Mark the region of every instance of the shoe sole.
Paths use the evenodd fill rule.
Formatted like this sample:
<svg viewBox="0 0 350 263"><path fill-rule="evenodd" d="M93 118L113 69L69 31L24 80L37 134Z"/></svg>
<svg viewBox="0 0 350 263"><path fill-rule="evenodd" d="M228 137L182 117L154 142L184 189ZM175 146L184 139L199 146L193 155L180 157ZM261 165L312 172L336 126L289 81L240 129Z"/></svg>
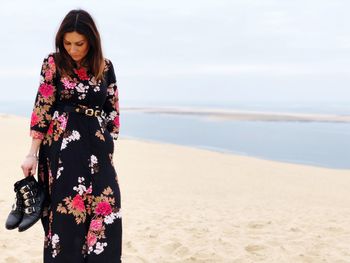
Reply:
<svg viewBox="0 0 350 263"><path fill-rule="evenodd" d="M10 227L6 225L5 226L7 230L12 230L16 229L19 225L18 223L18 225L11 227Z"/></svg>
<svg viewBox="0 0 350 263"><path fill-rule="evenodd" d="M39 217L29 225L24 228L22 228L18 227L18 232L22 232L28 229L38 222L39 221L41 217Z"/></svg>

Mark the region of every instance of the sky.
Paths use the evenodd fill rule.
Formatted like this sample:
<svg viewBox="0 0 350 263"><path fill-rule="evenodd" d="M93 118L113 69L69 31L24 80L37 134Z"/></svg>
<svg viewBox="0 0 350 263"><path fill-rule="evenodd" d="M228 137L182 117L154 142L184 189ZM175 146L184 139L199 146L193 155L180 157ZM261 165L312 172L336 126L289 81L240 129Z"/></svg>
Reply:
<svg viewBox="0 0 350 263"><path fill-rule="evenodd" d="M20 100L33 101L38 88L40 68L43 58L50 52L54 51L54 37L63 18L71 9L80 8L87 10L93 17L101 34L104 55L114 63L121 106L161 104L225 104L261 102L296 103L322 102L337 103L350 103L350 17L348 13L350 2L337 0L328 1L322 0L187 0L169 1L161 0L93 1L41 1L37 0L27 1L1 1L0 18L1 31L0 58L0 101Z"/></svg>

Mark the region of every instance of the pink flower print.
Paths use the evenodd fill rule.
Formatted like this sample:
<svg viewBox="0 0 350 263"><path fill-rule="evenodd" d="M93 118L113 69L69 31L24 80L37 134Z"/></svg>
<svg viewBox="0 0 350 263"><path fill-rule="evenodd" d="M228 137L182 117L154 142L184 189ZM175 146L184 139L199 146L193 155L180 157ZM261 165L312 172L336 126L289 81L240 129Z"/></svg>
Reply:
<svg viewBox="0 0 350 263"><path fill-rule="evenodd" d="M45 98L47 98L53 95L53 86L49 84L43 83L42 83L39 88L39 91L41 95Z"/></svg>
<svg viewBox="0 0 350 263"><path fill-rule="evenodd" d="M117 116L113 119L115 120L113 121L116 126L119 126L120 124L119 120L119 116Z"/></svg>
<svg viewBox="0 0 350 263"><path fill-rule="evenodd" d="M61 125L60 126L61 129L65 130L67 122L67 118L66 117L61 115L61 116L58 117L58 121L59 121Z"/></svg>
<svg viewBox="0 0 350 263"><path fill-rule="evenodd" d="M56 67L54 59L52 56L49 56L48 60L49 66L50 69L52 73L55 72L56 72Z"/></svg>
<svg viewBox="0 0 350 263"><path fill-rule="evenodd" d="M53 132L53 127L54 123L55 122L51 121L49 127L47 131L47 134L51 135Z"/></svg>
<svg viewBox="0 0 350 263"><path fill-rule="evenodd" d="M75 89L73 88L77 85L76 84L75 82L71 82L66 78L62 78L61 82L62 82L66 90L67 89Z"/></svg>
<svg viewBox="0 0 350 263"><path fill-rule="evenodd" d="M73 199L72 202L72 207L77 210L81 212L84 212L85 211L85 207L84 202L82 198L78 193Z"/></svg>
<svg viewBox="0 0 350 263"><path fill-rule="evenodd" d="M47 70L45 73L45 80L47 81L51 81L52 80L53 72L51 70Z"/></svg>
<svg viewBox="0 0 350 263"><path fill-rule="evenodd" d="M31 127L32 127L36 125L39 121L40 120L39 117L34 113L36 112L32 112L31 119L31 125L30 123Z"/></svg>
<svg viewBox="0 0 350 263"><path fill-rule="evenodd" d="M95 245L97 241L97 238L95 234L91 232L88 232L87 239L87 243L88 247L91 247Z"/></svg>
<svg viewBox="0 0 350 263"><path fill-rule="evenodd" d="M102 226L102 220L95 219L91 221L90 226L90 230L93 231L97 231L101 230Z"/></svg>
<svg viewBox="0 0 350 263"><path fill-rule="evenodd" d="M51 229L48 233L47 237L48 237L50 240L52 236Z"/></svg>
<svg viewBox="0 0 350 263"><path fill-rule="evenodd" d="M91 194L92 192L92 185L90 185L88 189L86 191L87 194Z"/></svg>
<svg viewBox="0 0 350 263"><path fill-rule="evenodd" d="M55 65L55 64L54 60L52 56L49 56L48 61L49 64L51 65Z"/></svg>
<svg viewBox="0 0 350 263"><path fill-rule="evenodd" d="M78 75L79 79L84 80L89 80L89 78L85 69L83 68L79 68L81 69L74 69L74 72Z"/></svg>
<svg viewBox="0 0 350 263"><path fill-rule="evenodd" d="M97 215L101 215L104 216L108 215L112 213L112 209L109 203L105 201L101 201L103 202L98 203L96 207L95 212Z"/></svg>

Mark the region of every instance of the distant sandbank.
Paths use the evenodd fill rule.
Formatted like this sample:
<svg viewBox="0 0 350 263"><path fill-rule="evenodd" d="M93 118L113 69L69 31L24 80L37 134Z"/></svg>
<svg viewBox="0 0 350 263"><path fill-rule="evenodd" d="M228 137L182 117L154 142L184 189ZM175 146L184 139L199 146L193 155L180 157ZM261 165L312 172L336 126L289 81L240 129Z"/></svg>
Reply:
<svg viewBox="0 0 350 263"><path fill-rule="evenodd" d="M205 117L210 118L227 120L248 121L283 121L306 122L329 122L346 123L350 123L350 115L322 114L312 114L300 113L280 112L254 111L231 110L227 109L191 108L193 107L124 107L122 111L128 111L150 113L164 114L185 115L192 115Z"/></svg>

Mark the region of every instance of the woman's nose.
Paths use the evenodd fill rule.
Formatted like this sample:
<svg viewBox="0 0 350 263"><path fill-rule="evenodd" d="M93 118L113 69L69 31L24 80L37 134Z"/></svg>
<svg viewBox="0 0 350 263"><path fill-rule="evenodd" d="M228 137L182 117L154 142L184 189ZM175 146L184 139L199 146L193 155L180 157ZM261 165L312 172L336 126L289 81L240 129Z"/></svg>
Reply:
<svg viewBox="0 0 350 263"><path fill-rule="evenodd" d="M71 48L71 54L73 54L77 52L77 47L73 46Z"/></svg>

